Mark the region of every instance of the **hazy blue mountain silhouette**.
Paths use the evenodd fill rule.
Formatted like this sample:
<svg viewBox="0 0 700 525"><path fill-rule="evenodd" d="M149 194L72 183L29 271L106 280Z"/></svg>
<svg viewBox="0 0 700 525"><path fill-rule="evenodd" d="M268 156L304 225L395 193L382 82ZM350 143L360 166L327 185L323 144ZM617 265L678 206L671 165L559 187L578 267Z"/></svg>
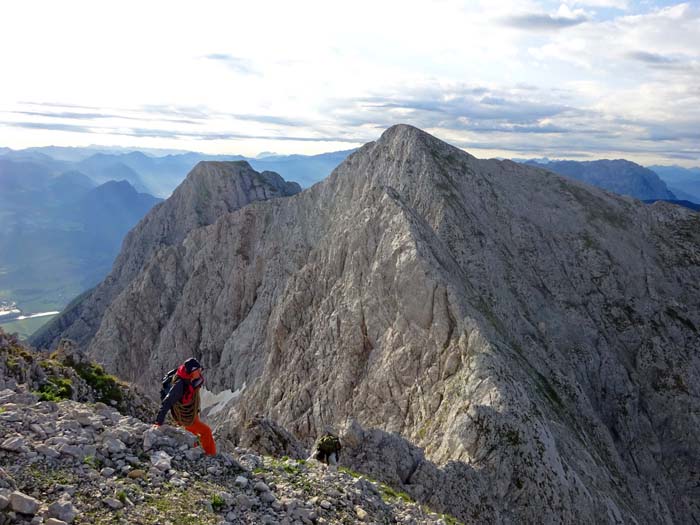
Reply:
<svg viewBox="0 0 700 525"><path fill-rule="evenodd" d="M675 199L676 197L654 171L637 164L623 159L615 160L577 161L552 161L544 163L529 160L526 164L540 166L552 172L584 182L618 194L631 196L643 200L660 199L664 200Z"/></svg>
<svg viewBox="0 0 700 525"><path fill-rule="evenodd" d="M160 199L139 192L127 181L111 181L98 185L84 173L72 171L55 175L45 166L27 161L0 160L0 225L0 297L18 302L26 310L59 309L75 295L95 284L107 274L126 234Z"/></svg>
<svg viewBox="0 0 700 525"><path fill-rule="evenodd" d="M680 198L686 199L696 203L700 203L700 167L690 168L685 168L678 166L668 166L654 165L649 168L659 175L659 176L676 195Z"/></svg>

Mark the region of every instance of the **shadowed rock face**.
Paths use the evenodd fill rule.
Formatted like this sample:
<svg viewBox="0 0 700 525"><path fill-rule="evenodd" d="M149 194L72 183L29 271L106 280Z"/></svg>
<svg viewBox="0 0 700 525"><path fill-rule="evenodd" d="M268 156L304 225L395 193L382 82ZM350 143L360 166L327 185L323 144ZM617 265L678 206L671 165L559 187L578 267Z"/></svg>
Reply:
<svg viewBox="0 0 700 525"><path fill-rule="evenodd" d="M464 518L478 522L691 523L698 518L700 446L692 431L700 424L698 337L700 325L700 215L662 202L649 207L537 168L504 161L481 161L414 128L396 125L344 161L328 179L293 197L256 202L199 227L154 251L143 249L142 266L117 295L111 296L88 350L112 370L148 388L177 361L194 354L204 362L210 389L245 390L218 417L220 430L236 437L238 423L258 413L268 414L308 443L327 426L340 426L349 416L370 433L360 433L377 452L353 454L353 465L370 465L372 470Z"/></svg>
<svg viewBox="0 0 700 525"><path fill-rule="evenodd" d="M61 315L33 337L31 343L39 347L54 348L62 337L68 337L85 346L96 332L106 308L145 266L154 254L163 247L179 244L191 230L214 222L221 215L243 207L253 201L292 195L302 190L298 184L284 181L278 174L271 172L256 173L245 161L232 162L199 162L169 199L152 209L126 237L110 274L104 282L69 305Z"/></svg>

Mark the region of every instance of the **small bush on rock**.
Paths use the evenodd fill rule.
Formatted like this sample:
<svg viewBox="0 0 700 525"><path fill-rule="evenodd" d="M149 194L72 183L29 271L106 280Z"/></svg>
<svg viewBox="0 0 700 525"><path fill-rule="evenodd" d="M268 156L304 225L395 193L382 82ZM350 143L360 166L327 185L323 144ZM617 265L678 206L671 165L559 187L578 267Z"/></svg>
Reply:
<svg viewBox="0 0 700 525"><path fill-rule="evenodd" d="M90 363L86 364L74 364L73 367L81 378L94 390L97 396L97 400L106 404L121 403L123 396L117 380L114 376L107 374L102 366Z"/></svg>
<svg viewBox="0 0 700 525"><path fill-rule="evenodd" d="M70 380L66 378L53 378L48 380L45 384L41 385L38 391L40 401L52 401L57 402L66 399L70 399L73 393L72 384Z"/></svg>
<svg viewBox="0 0 700 525"><path fill-rule="evenodd" d="M215 512L218 512L225 507L225 502L223 498L219 495L218 494L214 494L211 499L211 505Z"/></svg>

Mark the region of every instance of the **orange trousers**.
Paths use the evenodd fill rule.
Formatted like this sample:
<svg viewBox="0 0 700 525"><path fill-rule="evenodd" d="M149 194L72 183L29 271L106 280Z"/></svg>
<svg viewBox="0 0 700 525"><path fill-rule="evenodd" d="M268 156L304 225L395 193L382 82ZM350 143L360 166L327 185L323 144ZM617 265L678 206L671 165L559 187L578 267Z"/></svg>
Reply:
<svg viewBox="0 0 700 525"><path fill-rule="evenodd" d="M185 427L186 430L194 434L198 437L205 454L210 455L216 455L216 446L212 434L211 428L200 420L197 416L192 425Z"/></svg>

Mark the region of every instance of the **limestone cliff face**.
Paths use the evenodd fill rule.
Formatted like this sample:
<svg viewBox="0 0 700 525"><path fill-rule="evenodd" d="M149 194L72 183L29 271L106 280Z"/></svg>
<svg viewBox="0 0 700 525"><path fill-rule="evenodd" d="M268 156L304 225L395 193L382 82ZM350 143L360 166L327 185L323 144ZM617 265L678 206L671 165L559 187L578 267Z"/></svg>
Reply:
<svg viewBox="0 0 700 525"><path fill-rule="evenodd" d="M503 523L692 523L700 518L697 466L700 462L700 445L694 434L700 422L700 363L698 356L700 312L700 215L664 202L649 206L547 172L507 161L479 160L410 126L395 126L345 160L328 179L290 198L254 202L155 250L120 293L113 295L88 350L122 376L148 386L175 362L193 354L203 360L210 390L244 390L218 417L220 428L235 437L240 420L263 412L308 441L327 425L343 427L354 465L367 465L422 500L447 509L468 521Z"/></svg>
<svg viewBox="0 0 700 525"><path fill-rule="evenodd" d="M245 161L232 162L199 162L169 199L153 208L125 238L121 251L114 263L112 271L105 281L70 304L60 316L33 337L32 344L39 347L54 348L62 337L68 337L85 346L94 335L101 322L105 309L143 269L152 256L163 247L179 244L191 230L215 222L221 215L243 207L251 202L292 195L302 190L297 183L284 181L278 174L271 172L256 173Z"/></svg>

